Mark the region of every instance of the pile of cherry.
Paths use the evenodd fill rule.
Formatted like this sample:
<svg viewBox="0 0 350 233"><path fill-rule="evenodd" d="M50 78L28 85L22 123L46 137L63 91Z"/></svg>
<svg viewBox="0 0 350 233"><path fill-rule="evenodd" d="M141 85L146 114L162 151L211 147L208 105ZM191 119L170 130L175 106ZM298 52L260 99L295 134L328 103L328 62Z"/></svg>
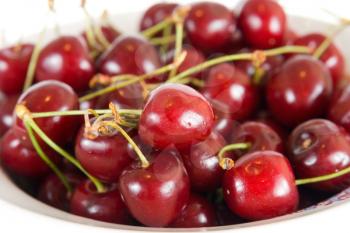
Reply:
<svg viewBox="0 0 350 233"><path fill-rule="evenodd" d="M316 33L298 36L288 28L286 15L282 7L274 0L250 0L243 3L239 14L216 2L201 2L186 6L167 3L156 4L145 12L140 22L140 37L121 35L108 20L87 24L87 29L79 36L60 35L44 46L21 43L0 51L0 89L3 94L0 104L1 163L14 180L38 199L54 207L85 217L113 223L159 227L203 227L233 224L271 218L291 213L317 203L348 187L350 182L350 85L344 74L345 65L342 53L332 42L333 37Z"/></svg>

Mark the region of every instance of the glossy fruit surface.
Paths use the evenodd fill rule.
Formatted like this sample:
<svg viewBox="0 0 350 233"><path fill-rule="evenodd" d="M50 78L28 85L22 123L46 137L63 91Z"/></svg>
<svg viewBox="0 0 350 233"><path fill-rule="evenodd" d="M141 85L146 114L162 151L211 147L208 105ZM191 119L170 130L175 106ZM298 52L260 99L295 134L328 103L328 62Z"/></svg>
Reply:
<svg viewBox="0 0 350 233"><path fill-rule="evenodd" d="M345 85L344 87L337 90L335 92L332 97L331 104L330 102L328 113L328 119L343 127L350 133L350 85Z"/></svg>
<svg viewBox="0 0 350 233"><path fill-rule="evenodd" d="M12 126L14 121L13 118L13 112L19 96L18 95L15 95L11 96L7 96L9 97L4 96L0 96L0 137Z"/></svg>

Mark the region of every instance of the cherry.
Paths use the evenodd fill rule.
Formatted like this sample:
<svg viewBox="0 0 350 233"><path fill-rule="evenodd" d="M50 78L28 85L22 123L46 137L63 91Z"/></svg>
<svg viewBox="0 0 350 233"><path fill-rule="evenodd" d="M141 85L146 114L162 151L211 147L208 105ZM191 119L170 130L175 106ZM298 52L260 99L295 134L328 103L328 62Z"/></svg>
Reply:
<svg viewBox="0 0 350 233"><path fill-rule="evenodd" d="M205 52L210 52L219 50L225 47L230 44L233 34L235 30L235 18L232 12L228 8L221 4L212 2L200 2L192 5L189 13L185 20L185 31L188 38L192 45L201 50Z"/></svg>
<svg viewBox="0 0 350 233"><path fill-rule="evenodd" d="M267 150L272 151L276 151L282 153L284 149L283 142L279 135L270 127L264 123L252 121L248 121L240 125L233 130L232 137L230 141L229 140L230 144L243 143L250 143L249 149L243 151L237 150L233 151L236 159L245 155L245 154L250 153L257 151L263 151Z"/></svg>
<svg viewBox="0 0 350 233"><path fill-rule="evenodd" d="M39 177L48 173L50 169L46 164L39 156L35 150L36 149L26 147L23 143L21 138L16 135L16 129L10 128L3 137L1 141L1 145L0 158L4 166L17 174L30 177ZM55 163L59 163L60 159L57 154L47 148L43 148L44 151L49 158Z"/></svg>
<svg viewBox="0 0 350 233"><path fill-rule="evenodd" d="M0 138L13 124L13 112L19 96L18 95L15 95L11 96L7 96L9 97L3 96L1 96L0 99L0 110L1 108L0 115Z"/></svg>
<svg viewBox="0 0 350 233"><path fill-rule="evenodd" d="M223 114L219 112L215 112L215 122L213 127L213 131L218 133L221 134L227 141L230 137L231 139L232 130L238 123L237 121L233 120L229 114Z"/></svg>
<svg viewBox="0 0 350 233"><path fill-rule="evenodd" d="M246 219L253 220L258 220L271 218L294 212L297 209L299 196L294 177L291 167L286 157L277 152L271 151L258 151L246 155L237 160L233 168L225 172L223 183L223 189L225 201L231 210L238 215Z"/></svg>
<svg viewBox="0 0 350 233"><path fill-rule="evenodd" d="M268 107L275 118L286 126L292 127L300 123L309 119L318 117L323 115L328 105L332 91L332 84L330 74L324 65L319 61L309 56L303 56L299 55L290 59L279 69L280 70L267 81L266 92Z"/></svg>
<svg viewBox="0 0 350 233"><path fill-rule="evenodd" d="M127 166L131 164L134 155L131 147L125 139L119 134L112 136L99 136L95 139L91 139L85 136L84 135L84 127L82 127L78 134L76 141L75 148L75 153L77 158L85 169L92 175L101 180L108 182L117 182L118 178L121 173Z"/></svg>
<svg viewBox="0 0 350 233"><path fill-rule="evenodd" d="M320 59L325 65L329 70L331 75L332 75L333 85L337 86L343 77L345 69L345 64L344 57L342 53L336 46L334 43L331 43L327 49L325 51L320 57ZM304 45L309 47L314 50L318 48L324 41L327 37L321 34L317 33L311 33L298 38L294 40L293 44L296 45Z"/></svg>
<svg viewBox="0 0 350 233"><path fill-rule="evenodd" d="M80 110L95 109L97 104L97 99L95 98L93 99L82 101L79 102L79 108Z"/></svg>
<svg viewBox="0 0 350 233"><path fill-rule="evenodd" d="M133 216L140 222L147 226L158 227L166 226L173 222L187 204L190 193L189 179L186 171L177 153L173 150L163 150L162 152L158 152L151 163L147 168L140 167L140 164L134 164L123 172L119 178L120 189L125 202Z"/></svg>
<svg viewBox="0 0 350 233"><path fill-rule="evenodd" d="M139 75L151 72L161 67L161 60L159 55L155 47L145 40L141 38L128 36L129 37L121 36L113 42L109 49L104 52L101 56L97 62L98 71L103 74L111 76L123 74L130 74ZM147 79L147 81L162 81L162 77L154 77L150 79Z"/></svg>
<svg viewBox="0 0 350 233"><path fill-rule="evenodd" d="M171 227L180 228L186 228L207 227L216 226L217 223L215 209L213 205L209 201L202 197L196 194L192 193L189 200L187 205L177 218L171 225Z"/></svg>
<svg viewBox="0 0 350 233"><path fill-rule="evenodd" d="M328 117L329 119L337 124L341 125L343 127L350 133L350 85L345 85L343 86L345 87L337 89L332 97L332 98L331 102L329 106Z"/></svg>
<svg viewBox="0 0 350 233"><path fill-rule="evenodd" d="M39 188L38 196L37 196L39 200L49 205L62 210L69 211L70 199L70 194L59 178L55 174L51 174L45 178L45 179L41 184ZM70 184L73 188L82 182L83 178L77 174L71 173L64 173L65 176Z"/></svg>
<svg viewBox="0 0 350 233"><path fill-rule="evenodd" d="M344 135L344 131L331 121L320 119L314 119L303 123L293 130L290 136L288 144L289 157L297 175L300 178L307 178L320 176L336 172L350 166L350 148L348 136ZM309 186L319 190L333 192L340 191L350 185L350 175L348 174L326 181L310 184Z"/></svg>
<svg viewBox="0 0 350 233"><path fill-rule="evenodd" d="M110 185L107 191L102 193L98 193L90 181L85 181L80 184L75 190L72 195L70 205L70 209L71 213L81 216L97 220L114 223L125 224L130 223L130 218L129 213L123 201L119 190L116 185Z"/></svg>
<svg viewBox="0 0 350 233"><path fill-rule="evenodd" d="M210 101L215 111L225 115L230 115L233 120L243 120L249 117L254 111L256 107L258 98L258 93L256 87L251 82L249 77L241 71L232 65L227 63L223 63L213 67L209 71L205 85L202 91L203 95Z"/></svg>
<svg viewBox="0 0 350 233"><path fill-rule="evenodd" d="M219 133L212 132L207 139L192 146L190 150L182 153L183 162L187 170L191 183L191 187L197 191L205 192L208 191L215 191L221 184L222 177L224 172L219 164L219 160L217 154L220 150L226 144L224 139Z"/></svg>
<svg viewBox="0 0 350 233"><path fill-rule="evenodd" d="M34 85L25 91L20 97L18 101L19 104L23 104L32 112L39 112L62 111L73 110L78 108L78 99L72 88L65 84L64 83L52 80L43 81ZM51 139L59 144L64 144L70 141L75 134L79 126L79 118L70 116L53 116L55 117L36 118L35 121L38 125L47 135ZM21 137L24 142L27 146L31 146L31 142L28 138L22 121L17 116L16 118L14 126L19 137Z"/></svg>
<svg viewBox="0 0 350 233"><path fill-rule="evenodd" d="M31 44L20 44L0 50L0 91L8 95L19 94L23 88L26 76L27 70L33 50L34 46Z"/></svg>
<svg viewBox="0 0 350 233"><path fill-rule="evenodd" d="M294 42L299 36L295 31L289 28L288 28L286 32L285 33L284 44L287 45L293 45Z"/></svg>
<svg viewBox="0 0 350 233"><path fill-rule="evenodd" d="M71 86L75 91L84 91L88 89L90 80L94 73L94 66L88 52L86 44L80 38L72 36L61 36L52 41L42 49L38 59L35 76L37 81L50 80L57 80L65 83Z"/></svg>
<svg viewBox="0 0 350 233"><path fill-rule="evenodd" d="M259 112L258 112L254 120L255 121L263 123L268 126L276 132L282 140L283 142L287 137L289 132L275 120L272 116L270 112L266 111L261 111Z"/></svg>
<svg viewBox="0 0 350 233"><path fill-rule="evenodd" d="M287 20L286 15L282 7L276 1L272 0L248 0L244 5L239 16L238 23L243 33L243 35L248 44L257 49L266 49L270 48L277 47L283 44L284 36L285 38Z"/></svg>
<svg viewBox="0 0 350 233"><path fill-rule="evenodd" d="M139 134L142 140L147 144L160 149L173 145L179 148L183 148L188 147L205 139L209 136L214 122L214 113L209 103L202 95L192 88L188 86L180 84L164 84L151 92L141 115L139 123Z"/></svg>

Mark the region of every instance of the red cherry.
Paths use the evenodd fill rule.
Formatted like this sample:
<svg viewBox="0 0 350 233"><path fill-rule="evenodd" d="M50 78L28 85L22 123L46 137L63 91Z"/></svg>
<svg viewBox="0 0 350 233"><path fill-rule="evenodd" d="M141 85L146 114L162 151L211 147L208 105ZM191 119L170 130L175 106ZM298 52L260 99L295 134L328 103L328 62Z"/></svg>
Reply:
<svg viewBox="0 0 350 233"><path fill-rule="evenodd" d="M129 213L123 201L119 190L116 185L110 185L107 191L103 193L98 193L95 188L90 181L85 181L78 186L73 193L70 204L70 209L71 213L81 216L101 221L109 222L113 223L126 224L130 222L130 218Z"/></svg>
<svg viewBox="0 0 350 233"><path fill-rule="evenodd" d="M185 20L185 30L186 34L192 45L201 50L207 52L216 51L221 49L225 47L230 44L233 34L235 30L235 18L232 12L228 8L221 4L212 2L200 2L192 5L189 13Z"/></svg>
<svg viewBox="0 0 350 233"><path fill-rule="evenodd" d="M158 227L162 227L166 226L176 219L188 202L190 191L188 175L179 157L179 155L169 150L165 150L155 156L155 158L147 168L143 168L137 165L135 165L124 171L121 175L119 181L121 193L132 215L140 222L147 226Z"/></svg>
<svg viewBox="0 0 350 233"><path fill-rule="evenodd" d="M205 139L209 136L214 122L214 116L213 111L209 103L202 95L192 88L188 86L180 84L164 84L151 92L140 118L139 125L139 134L142 140L147 144L157 148L165 148L169 146L174 145L179 148L183 148L188 147Z"/></svg>
<svg viewBox="0 0 350 233"><path fill-rule="evenodd" d="M344 87L337 90L336 91L333 96L331 102L329 106L330 106L328 113L328 117L330 120L343 127L350 133L350 85L345 85Z"/></svg>
<svg viewBox="0 0 350 233"><path fill-rule="evenodd" d="M289 28L288 28L286 32L285 33L284 44L287 45L292 45L294 42L299 36L296 32Z"/></svg>
<svg viewBox="0 0 350 233"><path fill-rule="evenodd" d="M27 70L30 60L34 46L31 44L19 44L14 46L0 50L0 91L8 95L18 94L22 91L26 76Z"/></svg>
<svg viewBox="0 0 350 233"><path fill-rule="evenodd" d="M310 178L333 173L350 166L350 146L348 136L344 136L344 131L335 124L330 121L321 119L314 119L303 123L293 130L292 134L290 136L288 144L289 157L297 175L300 178ZM310 184L310 186L319 190L334 192L347 188L350 184L350 175L349 174L326 181Z"/></svg>
<svg viewBox="0 0 350 233"><path fill-rule="evenodd" d="M266 111L260 111L257 115L254 120L255 121L263 123L268 126L276 132L282 140L283 142L287 137L289 132L275 120L272 116L270 112Z"/></svg>
<svg viewBox="0 0 350 233"><path fill-rule="evenodd" d="M255 48L260 49L266 49L270 48L277 47L283 44L284 36L285 38L287 20L285 13L282 7L276 1L272 0L248 0L244 5L239 16L238 23L248 44Z"/></svg>
<svg viewBox="0 0 350 233"><path fill-rule="evenodd" d="M36 149L26 147L23 143L21 138L17 136L15 129L11 128L6 133L3 137L1 141L1 145L0 158L4 166L8 168L18 174L25 176L34 177L39 177L48 173L50 169L46 164L39 156L35 150ZM55 163L59 163L60 159L57 154L50 150L43 148L44 151L49 158Z"/></svg>
<svg viewBox="0 0 350 233"><path fill-rule="evenodd" d="M0 115L0 138L13 124L13 112L19 96L18 95L14 95L12 96L7 97L5 96L1 96L0 99L0 110L1 108Z"/></svg>
<svg viewBox="0 0 350 233"><path fill-rule="evenodd" d="M246 220L245 220L240 217L236 215L229 209L225 203L221 203L216 205L216 209L218 225L220 226L231 225L240 224L246 222Z"/></svg>
<svg viewBox="0 0 350 233"><path fill-rule="evenodd" d="M94 67L92 60L89 56L87 47L85 43L77 37L71 36L60 36L60 37L52 41L42 49L38 59L35 76L37 81L50 80L57 80L65 83L71 86L75 91L86 91L89 87L89 82L94 73Z"/></svg>
<svg viewBox="0 0 350 233"><path fill-rule="evenodd" d="M213 127L213 131L218 133L221 134L227 141L230 137L231 139L232 130L238 123L238 122L232 119L228 114L224 114L216 113L215 116L215 122Z"/></svg>
<svg viewBox="0 0 350 233"><path fill-rule="evenodd" d="M171 225L171 227L180 228L186 228L207 227L216 226L217 223L215 214L216 215L214 206L208 201L202 197L198 195L192 193L189 200L188 204L185 208L177 218Z"/></svg>
<svg viewBox="0 0 350 233"><path fill-rule="evenodd" d="M119 134L112 136L100 136L94 139L90 139L84 136L84 127L82 127L78 134L76 141L75 148L75 153L77 158L85 169L92 175L101 180L108 182L117 182L118 178L121 173L127 166L131 164L134 155L131 147L128 143L124 137Z"/></svg>
<svg viewBox="0 0 350 233"><path fill-rule="evenodd" d="M213 131L207 139L192 146L190 150L182 153L183 162L188 172L189 177L191 182L191 187L196 190L202 192L211 191L215 191L221 184L222 177L224 172L222 168L220 167L219 162L217 155L221 148L226 145L225 139L219 134L214 132Z"/></svg>
<svg viewBox="0 0 350 233"><path fill-rule="evenodd" d="M211 102L215 111L224 115L230 115L233 120L242 120L248 118L254 111L256 107L258 98L258 93L256 87L251 82L249 77L241 71L230 64L225 63L216 66L210 69L207 77L207 81L202 91L203 95Z"/></svg>
<svg viewBox="0 0 350 233"><path fill-rule="evenodd" d="M331 43L329 46L321 56L320 59L325 65L329 70L332 77L334 87L336 87L339 83L343 77L345 69L345 64L344 57L341 51L337 48L335 44ZM323 43L326 38L327 37L323 35L318 33L311 33L298 38L293 42L294 45L298 45L307 46L314 50L316 49Z"/></svg>
<svg viewBox="0 0 350 233"><path fill-rule="evenodd" d="M275 118L286 126L292 127L311 118L322 116L324 114L329 102L332 91L332 84L330 74L324 65L319 61L309 56L297 56L290 59L281 67L279 71L268 80L266 91L268 107Z"/></svg>
<svg viewBox="0 0 350 233"><path fill-rule="evenodd" d="M32 112L64 111L78 109L78 98L72 89L72 88L65 84L54 80L47 81L44 81L36 84L31 87L21 95L18 101L19 104L23 104ZM47 135L51 139L57 143L62 145L70 141L75 134L79 126L80 119L76 117L64 116L57 116L53 117L37 118L34 120L38 125ZM25 142L28 147L32 145L27 136L22 120L16 118L15 124L16 132Z"/></svg>
<svg viewBox="0 0 350 233"><path fill-rule="evenodd" d="M157 51L154 46L147 41L141 38L135 37L124 37L122 36L115 40L112 44L108 50L103 53L97 62L98 71L103 74L111 76L123 74L130 74L139 75L152 72L162 66L160 57ZM151 79L147 79L147 81L162 81L162 77L155 77Z"/></svg>
<svg viewBox="0 0 350 233"><path fill-rule="evenodd" d="M294 177L291 167L287 159L280 153L272 151L258 151L244 156L237 160L233 168L225 172L223 183L224 196L227 204L232 211L242 217L251 220L258 220L271 218L294 212L297 208L299 199Z"/></svg>

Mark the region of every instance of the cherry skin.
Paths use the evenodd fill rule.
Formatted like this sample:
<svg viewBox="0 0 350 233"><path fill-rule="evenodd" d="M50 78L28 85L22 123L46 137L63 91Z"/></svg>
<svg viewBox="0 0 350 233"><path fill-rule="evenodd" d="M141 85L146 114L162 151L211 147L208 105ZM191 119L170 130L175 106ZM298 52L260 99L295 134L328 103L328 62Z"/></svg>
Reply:
<svg viewBox="0 0 350 233"><path fill-rule="evenodd" d="M188 175L178 154L170 150L164 150L155 156L151 164L147 168L143 168L138 164L134 164L122 173L119 180L120 190L127 206L131 213L138 221L147 226L156 227L163 227L168 225L173 222L187 204L190 193L190 187Z"/></svg>
<svg viewBox="0 0 350 233"><path fill-rule="evenodd" d="M321 62L309 56L303 56L299 55L290 59L279 69L279 71L268 80L266 88L267 103L270 110L275 119L287 126L292 127L300 123L309 119L318 117L323 115L329 103L332 91L332 84L329 72Z"/></svg>
<svg viewBox="0 0 350 233"><path fill-rule="evenodd" d="M0 137L11 127L12 127L14 121L13 120L13 112L19 96L18 95L14 95L12 96L7 96L9 97L3 96L1 96L0 99L0 110L1 108L0 115Z"/></svg>
<svg viewBox="0 0 350 233"><path fill-rule="evenodd" d="M107 182L117 182L118 178L121 173L133 160L132 149L124 137L119 134L112 136L99 136L94 139L90 139L84 136L84 125L79 132L76 140L75 149L75 153L77 158L80 162L83 167L92 175L101 180Z"/></svg>
<svg viewBox="0 0 350 233"><path fill-rule="evenodd" d="M129 74L140 75L151 72L161 67L162 65L160 57L157 51L154 46L144 39L141 38L128 36L129 37L121 36L113 42L109 49L104 52L101 56L97 62L98 71L103 74L111 76L123 74ZM147 79L147 81L162 81L162 76L158 77L154 77L150 79Z"/></svg>
<svg viewBox="0 0 350 233"><path fill-rule="evenodd" d="M350 166L350 148L348 136L344 135L344 131L331 121L320 119L314 119L303 123L293 130L290 136L288 143L289 158L293 166L297 176L300 178L310 178L333 173ZM310 184L309 186L322 191L336 192L348 187L350 183L350 175L346 173L346 175L326 181Z"/></svg>
<svg viewBox="0 0 350 233"><path fill-rule="evenodd" d="M139 123L139 134L142 140L147 144L160 149L173 145L179 148L186 148L207 138L211 131L214 121L214 113L209 103L199 92L188 86L180 84L164 84L151 92L141 115Z"/></svg>
<svg viewBox="0 0 350 233"><path fill-rule="evenodd" d="M0 50L0 91L8 95L18 94L22 91L26 76L27 70L33 50L34 46L31 44L19 44L14 46L6 48Z"/></svg>
<svg viewBox="0 0 350 233"><path fill-rule="evenodd" d="M17 104L23 104L32 112L39 112L62 111L73 110L78 109L78 98L70 86L64 83L52 80L43 81L34 85L25 91L20 97ZM80 118L69 116L56 116L52 117L38 118L34 119L37 124L47 135L51 139L58 144L63 145L71 140L75 134L79 126ZM25 129L22 120L17 117L16 118L14 126L16 128L16 132L22 139L27 146L31 146L31 143L28 137ZM43 143L39 138L38 136L39 142Z"/></svg>
<svg viewBox="0 0 350 233"><path fill-rule="evenodd" d="M248 0L244 5L239 16L238 23L243 33L243 35L248 44L257 49L266 49L270 48L277 47L283 44L286 31L286 15L282 7L276 1L272 0Z"/></svg>
<svg viewBox="0 0 350 233"><path fill-rule="evenodd" d="M207 139L192 146L190 150L182 153L183 162L187 170L191 183L191 188L197 191L203 192L207 192L214 191L220 187L222 178L224 172L222 168L220 167L219 162L217 155L221 148L225 146L226 143L223 137L219 133L212 132Z"/></svg>
<svg viewBox="0 0 350 233"><path fill-rule="evenodd" d="M287 137L289 132L278 122L273 118L270 112L262 110L263 111L258 112L254 120L255 121L263 123L268 126L276 132L282 140L283 141L288 138Z"/></svg>
<svg viewBox="0 0 350 233"><path fill-rule="evenodd" d="M231 137L232 131L234 127L238 124L238 122L231 118L232 117L228 114L224 114L215 112L215 122L213 127L213 131L218 133L223 136L226 140L229 140Z"/></svg>
<svg viewBox="0 0 350 233"><path fill-rule="evenodd" d="M95 188L89 180L81 183L75 190L72 195L70 205L70 209L71 213L84 217L106 222L122 224L128 224L130 221L130 215L122 199L120 192L117 187L117 186L113 184L108 187L107 186L108 190L102 193L98 193Z"/></svg>
<svg viewBox="0 0 350 233"><path fill-rule="evenodd" d="M267 219L294 212L297 209L299 197L292 169L286 157L279 153L274 151L258 151L246 155L237 160L233 168L225 172L223 183L224 198L229 208L235 213L243 218L250 220L258 220Z"/></svg>
<svg viewBox="0 0 350 233"><path fill-rule="evenodd" d="M335 44L331 43L329 46L321 56L320 59L325 65L329 70L332 76L333 86L336 87L339 83L343 77L345 69L345 62L344 57L341 51L337 48ZM323 35L318 33L311 33L298 38L292 43L295 45L307 46L314 50L318 48L323 42L326 38L327 37Z"/></svg>
<svg viewBox="0 0 350 233"><path fill-rule="evenodd" d="M59 178L55 174L51 174L45 178L45 179L41 184L39 188L38 195L38 199L43 202L49 205L54 207L65 211L69 211L70 199L70 194ZM83 178L79 175L73 173L69 173L65 172L64 174L72 187L74 188L83 181Z"/></svg>
<svg viewBox="0 0 350 233"><path fill-rule="evenodd" d="M33 148L27 146L23 143L21 138L16 135L16 129L10 128L6 133L1 140L1 144L0 159L5 167L9 169L17 174L30 177L39 177L48 173L50 169ZM55 163L57 164L61 161L57 154L52 151L46 148L42 148L47 156Z"/></svg>
<svg viewBox="0 0 350 233"><path fill-rule="evenodd" d="M89 82L94 73L94 66L88 52L87 46L80 38L72 36L60 36L60 37L52 41L42 49L38 59L35 76L37 81L50 80L55 80L63 82L71 86L76 91L86 91L89 87Z"/></svg>
<svg viewBox="0 0 350 233"><path fill-rule="evenodd" d="M200 2L192 5L189 13L185 20L185 24L184 25L186 34L189 40L193 46L205 52L210 52L219 50L227 46L231 41L232 36L235 30L235 18L232 12L228 8L221 4L212 2Z"/></svg>
<svg viewBox="0 0 350 233"><path fill-rule="evenodd" d="M180 228L188 228L207 227L216 226L217 223L216 218L215 208L209 201L202 197L196 194L192 193L189 200L187 205L177 218L171 225L171 227Z"/></svg>
<svg viewBox="0 0 350 233"><path fill-rule="evenodd" d="M343 127L349 132L350 132L350 120L349 116L350 112L350 85L343 85L345 86L336 90L332 97L331 104L330 102L328 113L328 119Z"/></svg>
<svg viewBox="0 0 350 233"><path fill-rule="evenodd" d="M215 111L224 115L230 115L231 119L238 120L243 120L249 117L255 110L258 98L258 93L256 87L251 82L249 77L241 71L232 65L227 63L223 63L210 69L206 81L205 85L202 91L203 95L210 101Z"/></svg>

